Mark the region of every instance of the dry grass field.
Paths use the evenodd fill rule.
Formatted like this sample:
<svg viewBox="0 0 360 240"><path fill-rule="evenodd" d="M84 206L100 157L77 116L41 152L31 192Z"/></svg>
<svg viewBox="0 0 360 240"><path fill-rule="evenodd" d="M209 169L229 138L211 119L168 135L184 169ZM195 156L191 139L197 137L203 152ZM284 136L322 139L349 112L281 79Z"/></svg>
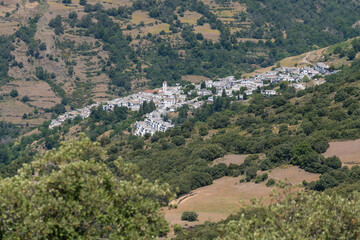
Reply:
<svg viewBox="0 0 360 240"><path fill-rule="evenodd" d="M201 18L202 16L202 14L196 12L186 11L184 13L184 17L179 17L180 21L184 23L186 23L190 25L195 25L197 24L197 20Z"/></svg>
<svg viewBox="0 0 360 240"><path fill-rule="evenodd" d="M210 79L204 76L196 75L184 75L186 76L182 76L182 80L188 81L194 83L201 83L201 82L210 80Z"/></svg>
<svg viewBox="0 0 360 240"><path fill-rule="evenodd" d="M240 164L244 163L244 160L250 155L246 154L242 155L228 154L230 155L225 155L225 156L214 160L212 164L213 165L214 165L221 163L225 163L228 167L228 165L233 164L242 165ZM260 158L261 159L265 158L265 154L258 154Z"/></svg>
<svg viewBox="0 0 360 240"><path fill-rule="evenodd" d="M219 30L215 29L211 29L210 25L207 23L201 26L195 26L194 28L196 33L200 33L205 37L203 38L209 39L214 41L218 41L220 34Z"/></svg>
<svg viewBox="0 0 360 240"><path fill-rule="evenodd" d="M250 182L241 183L238 181L244 177L240 176L235 178L229 177L224 177L214 181L213 185L206 186L192 191L193 195L181 201L176 209L164 209L164 215L166 219L171 225L178 224L185 226L191 226L203 223L206 221L218 221L225 218L240 209L243 204L249 204L252 198L268 198L270 193L275 188L271 187L266 187L264 182L257 184ZM286 166L282 168L277 168L269 172L269 178L273 178L277 181L285 181L294 185L301 184L303 180L310 181L318 180L320 174L309 173L295 166ZM190 223L185 221L181 221L181 214L185 211L196 211L199 215L199 221ZM178 203L179 199L177 199L172 203Z"/></svg>
<svg viewBox="0 0 360 240"><path fill-rule="evenodd" d="M343 164L343 166L347 166L349 167L360 164L360 140L355 140L353 141L336 142L332 142L331 141L330 146L324 154L325 157L338 156Z"/></svg>

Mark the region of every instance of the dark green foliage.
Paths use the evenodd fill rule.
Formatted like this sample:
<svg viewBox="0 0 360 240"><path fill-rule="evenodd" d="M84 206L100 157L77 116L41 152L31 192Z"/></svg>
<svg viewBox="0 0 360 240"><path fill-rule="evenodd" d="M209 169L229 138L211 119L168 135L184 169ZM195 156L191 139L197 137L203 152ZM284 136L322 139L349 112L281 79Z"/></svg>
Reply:
<svg viewBox="0 0 360 240"><path fill-rule="evenodd" d="M180 146L185 144L185 138L182 136L176 136L172 138L172 144L173 142L176 146Z"/></svg>
<svg viewBox="0 0 360 240"><path fill-rule="evenodd" d="M324 164L329 167L333 169L337 169L341 168L342 163L341 162L339 158L335 156L331 157L329 157L325 159Z"/></svg>
<svg viewBox="0 0 360 240"><path fill-rule="evenodd" d="M26 102L30 101L30 98L26 95L23 97L22 97L21 101L25 103Z"/></svg>
<svg viewBox="0 0 360 240"><path fill-rule="evenodd" d="M197 220L198 214L196 212L192 211L186 211L182 213L181 220L186 221L191 221L189 222L195 221Z"/></svg>
<svg viewBox="0 0 360 240"><path fill-rule="evenodd" d="M273 180L272 178L268 180L266 184L267 187L271 187L275 185L275 183L276 183L274 179Z"/></svg>
<svg viewBox="0 0 360 240"><path fill-rule="evenodd" d="M259 183L267 180L268 179L268 175L269 174L265 173L264 174L256 176L255 181L255 183Z"/></svg>
<svg viewBox="0 0 360 240"><path fill-rule="evenodd" d="M54 19L50 20L49 25L52 28L54 28L54 31L56 35L59 35L64 33L64 29L62 25L62 17L59 15L57 15ZM65 1L69 1L70 0L65 0ZM70 1L71 4L71 0Z"/></svg>
<svg viewBox="0 0 360 240"><path fill-rule="evenodd" d="M56 104L54 108L55 113L58 114L62 114L66 112L66 109L64 105L62 104Z"/></svg>
<svg viewBox="0 0 360 240"><path fill-rule="evenodd" d="M46 43L41 43L39 46L39 50L42 51L43 51L47 49Z"/></svg>
<svg viewBox="0 0 360 240"><path fill-rule="evenodd" d="M9 64L13 58L12 54L11 56L11 51L14 49L8 38L9 37L1 36L0 37L0 85L8 81L8 70Z"/></svg>
<svg viewBox="0 0 360 240"><path fill-rule="evenodd" d="M13 99L14 98L18 96L18 91L16 89L12 89L14 90L11 90L10 95Z"/></svg>

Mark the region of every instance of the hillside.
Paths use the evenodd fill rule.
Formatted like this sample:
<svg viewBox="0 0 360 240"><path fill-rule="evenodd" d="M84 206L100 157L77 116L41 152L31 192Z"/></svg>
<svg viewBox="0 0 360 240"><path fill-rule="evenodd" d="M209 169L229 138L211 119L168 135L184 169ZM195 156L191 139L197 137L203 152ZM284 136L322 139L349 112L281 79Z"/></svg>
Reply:
<svg viewBox="0 0 360 240"><path fill-rule="evenodd" d="M285 1L263 0L128 0L99 2L94 0L42 0L36 1L0 0L0 197L3 203L0 207L0 236L5 238L38 239L45 236L50 239L76 238L131 239L168 238L185 239L327 239L332 238L357 239L359 235L360 127L360 6L357 1ZM137 134L137 123L144 123L155 110L159 110L154 123L165 122L172 126L165 130ZM117 98L128 99L125 105L108 102L103 105L94 103ZM86 106L89 115L83 118L72 113ZM263 198L250 207L252 197ZM59 124L51 125L50 119L60 119ZM316 71L319 61L325 68ZM188 215L188 221L182 218L185 211Z"/></svg>
<svg viewBox="0 0 360 240"><path fill-rule="evenodd" d="M1 119L7 121L22 125L38 126L59 112L83 106L93 101L97 102L142 89L160 86L165 79L170 85L187 80L198 81L205 78L209 79L231 75L239 75L261 67L271 66L283 58L334 44L359 35L359 3L352 1L339 1L330 0L319 3L311 1L277 3L269 0L261 2L248 0L244 1L195 0L187 1L158 1L126 0L106 2L86 1L65 1L45 0L33 1L3 0L0 14L0 35L5 36L0 44L2 58L0 96ZM18 90L18 96L12 98L7 95L12 90Z"/></svg>
<svg viewBox="0 0 360 240"><path fill-rule="evenodd" d="M2 167L2 175L13 181L17 169L24 163L33 161L33 156L38 152L59 147L59 141L79 136L82 131L93 141L97 140L104 151L103 162L111 171L116 171L118 157L122 157L126 162L137 165L138 173L153 183L157 178L161 183L169 182L171 189L179 195L193 191L196 195L179 204L178 209L170 210L166 218L176 224L182 210L198 211L200 221L224 219L232 210L234 214L239 205L234 203L240 200L248 200L258 192L262 196L267 196L274 184L281 188L289 185L282 183L286 175L292 184L300 184L299 188L308 190L304 195L297 195L278 205L272 205L268 208L263 206L241 209L248 221L239 220L242 215L233 216L221 223L207 223L187 232L177 225L173 226L180 239L190 239L194 236L200 236L204 239L211 239L219 236L229 240L231 233L248 237L245 232L235 231L232 224L245 225L251 221L254 211L259 213L258 223L261 227L265 216L274 217L274 229L268 233L278 234L277 230L294 226L298 229L307 229L296 233L300 236L319 236L320 232L311 230L316 224L304 228L302 217L297 218L297 223L291 223L291 210L288 203L298 202L295 208L305 210L304 204L316 201L317 210L334 206L344 224L330 229L341 229L335 234L350 234L356 235L358 215L348 214L345 209L336 207L344 198L351 199L348 203L351 210L356 202L356 196L352 196L352 191L358 191L359 167L352 163L351 168L343 167L340 159L326 152L332 141L359 139L359 62L355 61L350 67L343 68L341 72L327 77L324 84L297 91L283 83L279 84L280 96L266 97L255 93L249 101L238 101L226 96L218 97L214 105L210 103L192 112L186 108L180 109L179 115L173 116L173 121L183 124L164 133L159 132L152 136L138 137L129 134L131 123L140 118L139 113L120 108L114 111L105 111L100 108L94 110L89 118L82 121L78 119L64 123L61 127L50 129L46 125L39 127L37 131L1 147ZM246 158L235 164L230 164L229 159L217 160L227 154L249 154ZM281 226L276 221L276 215L279 211L290 215L285 215ZM226 187L221 188L223 192L211 190L225 183ZM331 217L317 213L317 220ZM229 205L223 209L216 206L221 202ZM329 225L325 224L317 229L329 229ZM198 202L200 198L205 198L207 202ZM315 210L303 214L315 214ZM8 134L17 134L15 129ZM90 152L85 159L93 156ZM295 176L301 170L301 176ZM181 220L182 225L189 224ZM289 192L285 191L284 198ZM289 164L295 166L287 168Z"/></svg>

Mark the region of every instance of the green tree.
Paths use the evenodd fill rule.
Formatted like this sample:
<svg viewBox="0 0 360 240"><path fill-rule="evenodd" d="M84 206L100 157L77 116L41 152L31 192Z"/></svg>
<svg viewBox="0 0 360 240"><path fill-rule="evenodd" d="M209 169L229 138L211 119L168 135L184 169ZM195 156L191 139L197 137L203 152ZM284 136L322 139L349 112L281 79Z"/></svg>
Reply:
<svg viewBox="0 0 360 240"><path fill-rule="evenodd" d="M11 90L10 95L13 99L14 98L18 96L18 92L15 88L14 90Z"/></svg>
<svg viewBox="0 0 360 240"><path fill-rule="evenodd" d="M66 109L64 105L62 104L56 104L54 108L55 113L58 114L62 114L66 112Z"/></svg>
<svg viewBox="0 0 360 240"><path fill-rule="evenodd" d="M173 142L176 146L180 146L185 144L185 142L186 142L184 137L182 136L176 136L172 138L172 144Z"/></svg>
<svg viewBox="0 0 360 240"><path fill-rule="evenodd" d="M181 220L186 221L196 221L198 216L198 214L196 212L192 211L186 211L182 213Z"/></svg>
<svg viewBox="0 0 360 240"><path fill-rule="evenodd" d="M17 176L1 180L0 189L0 218L1 226L0 233L3 239L131 239L148 239L158 236L162 236L169 230L168 225L163 217L159 212L161 205L167 202L172 195L167 185L154 184L142 178L137 174L134 165L126 164L120 159L115 160L112 171L105 164L105 152L100 148L98 143L92 143L87 137L80 140L65 143L56 151L50 151L30 164L24 165Z"/></svg>

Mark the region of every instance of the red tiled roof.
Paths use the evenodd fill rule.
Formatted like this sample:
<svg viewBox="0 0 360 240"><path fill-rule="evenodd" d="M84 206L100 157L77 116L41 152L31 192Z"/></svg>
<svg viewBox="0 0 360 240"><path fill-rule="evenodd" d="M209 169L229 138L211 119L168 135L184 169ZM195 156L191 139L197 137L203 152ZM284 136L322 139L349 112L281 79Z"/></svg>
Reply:
<svg viewBox="0 0 360 240"><path fill-rule="evenodd" d="M147 93L151 93L158 92L160 91L157 89L153 89L155 90L146 90L143 92Z"/></svg>

